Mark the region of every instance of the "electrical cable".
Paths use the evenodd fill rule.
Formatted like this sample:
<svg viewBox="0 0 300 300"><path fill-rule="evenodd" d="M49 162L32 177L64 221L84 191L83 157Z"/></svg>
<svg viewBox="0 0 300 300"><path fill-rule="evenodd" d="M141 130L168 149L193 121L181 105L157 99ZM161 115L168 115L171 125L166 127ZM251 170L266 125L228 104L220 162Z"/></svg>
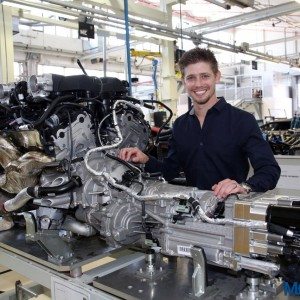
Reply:
<svg viewBox="0 0 300 300"><path fill-rule="evenodd" d="M88 75L81 63L82 62L78 59L77 58L77 63L80 68L84 74L84 75Z"/></svg>
<svg viewBox="0 0 300 300"><path fill-rule="evenodd" d="M101 129L103 124L106 119L110 117L113 113L113 110L101 120L98 126L97 132L98 138L99 141L101 146L104 146L101 139ZM120 112L123 109L119 109L116 113L116 114Z"/></svg>
<svg viewBox="0 0 300 300"><path fill-rule="evenodd" d="M54 100L48 107L45 111L43 115L37 120L33 122L28 122L31 126L36 127L40 126L46 119L52 111L57 105L60 102L64 102L62 101L68 100L75 97L72 95L65 95L67 96L62 96L55 99Z"/></svg>
<svg viewBox="0 0 300 300"><path fill-rule="evenodd" d="M133 183L137 183L137 184L141 185L141 189L140 190L137 194L137 195L141 195L142 191L143 193L144 188L144 184L141 182L136 180L132 180Z"/></svg>
<svg viewBox="0 0 300 300"><path fill-rule="evenodd" d="M155 100L144 100L144 102L151 102L156 103L162 106L170 113L168 118L167 119L162 125L161 127L160 127L155 140L154 145L157 146L159 142L159 138L161 133L164 128L170 121L173 115L173 113L171 109L166 105L163 102Z"/></svg>
<svg viewBox="0 0 300 300"><path fill-rule="evenodd" d="M115 160L124 165L128 168L135 174L140 174L141 172L141 170L137 167L126 161L116 156L115 156L103 151L103 152L105 155L106 156L114 160Z"/></svg>
<svg viewBox="0 0 300 300"><path fill-rule="evenodd" d="M76 103L68 102L62 102L64 103L60 103L58 107L53 113L54 114L58 113L60 110L66 106L73 106L85 111L92 116L94 116L94 112L93 112L88 108Z"/></svg>

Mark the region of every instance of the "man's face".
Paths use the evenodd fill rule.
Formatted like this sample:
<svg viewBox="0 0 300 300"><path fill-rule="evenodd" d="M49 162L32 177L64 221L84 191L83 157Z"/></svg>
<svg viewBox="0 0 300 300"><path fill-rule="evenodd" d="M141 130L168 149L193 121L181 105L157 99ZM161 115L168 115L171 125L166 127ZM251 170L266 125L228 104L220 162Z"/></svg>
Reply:
<svg viewBox="0 0 300 300"><path fill-rule="evenodd" d="M197 63L188 65L185 69L183 81L187 92L192 99L195 104L205 104L211 99L215 100L215 87L216 83L220 81L220 72L214 74L209 63L203 62L199 62Z"/></svg>

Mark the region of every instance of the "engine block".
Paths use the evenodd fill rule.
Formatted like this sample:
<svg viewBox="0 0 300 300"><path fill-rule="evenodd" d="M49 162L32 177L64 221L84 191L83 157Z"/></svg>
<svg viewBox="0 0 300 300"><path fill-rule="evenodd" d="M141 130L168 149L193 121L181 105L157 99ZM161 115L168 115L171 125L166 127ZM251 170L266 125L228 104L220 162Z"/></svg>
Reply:
<svg viewBox="0 0 300 300"><path fill-rule="evenodd" d="M287 265L299 266L300 198L267 193L244 196L233 195L224 201L215 198L211 191L202 191L192 187L174 185L144 172L142 167L118 159L118 151L124 147L135 146L145 151L151 139L149 127L140 108L144 103L128 96L126 84L115 78L96 78L83 75L66 77L48 74L40 77L32 77L27 84L16 83L0 87L2 119L0 142L0 162L2 169L0 180L3 201L1 208L4 218L13 217L20 212L33 211L35 225L40 236L47 230L56 231L58 236L87 236L98 235L111 246L135 245L150 247L172 256L191 256L191 248L196 246L203 248L208 263L238 271L244 269L274 277L278 274L289 276ZM294 277L299 279L299 271Z"/></svg>

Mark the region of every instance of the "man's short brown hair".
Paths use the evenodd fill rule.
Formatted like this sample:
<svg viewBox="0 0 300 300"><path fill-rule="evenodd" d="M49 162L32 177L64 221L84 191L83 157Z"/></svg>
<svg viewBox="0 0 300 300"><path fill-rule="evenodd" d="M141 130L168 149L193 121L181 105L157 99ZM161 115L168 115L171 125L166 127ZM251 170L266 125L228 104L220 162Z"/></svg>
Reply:
<svg viewBox="0 0 300 300"><path fill-rule="evenodd" d="M218 63L213 52L211 50L203 48L196 47L184 53L184 54L178 62L179 66L182 76L184 76L184 70L188 65L193 64L200 62L204 62L209 63L214 74L217 74L218 70Z"/></svg>

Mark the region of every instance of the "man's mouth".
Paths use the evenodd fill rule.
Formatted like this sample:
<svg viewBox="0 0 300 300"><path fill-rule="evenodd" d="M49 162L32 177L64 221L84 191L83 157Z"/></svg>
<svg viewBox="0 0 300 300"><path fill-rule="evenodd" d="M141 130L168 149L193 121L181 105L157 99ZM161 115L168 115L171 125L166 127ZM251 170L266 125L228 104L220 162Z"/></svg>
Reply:
<svg viewBox="0 0 300 300"><path fill-rule="evenodd" d="M205 94L207 90L201 90L199 91L194 91L195 94L199 96L201 96Z"/></svg>

